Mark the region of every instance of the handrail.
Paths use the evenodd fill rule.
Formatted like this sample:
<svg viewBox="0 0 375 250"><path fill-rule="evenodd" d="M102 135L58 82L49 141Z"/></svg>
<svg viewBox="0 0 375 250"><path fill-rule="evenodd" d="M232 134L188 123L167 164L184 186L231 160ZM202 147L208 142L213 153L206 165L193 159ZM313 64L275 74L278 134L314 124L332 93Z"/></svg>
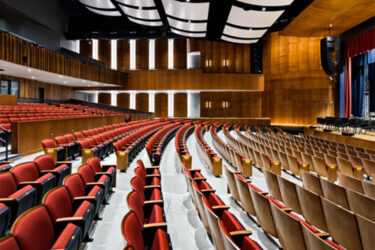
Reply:
<svg viewBox="0 0 375 250"><path fill-rule="evenodd" d="M1 138L0 137L0 142L4 143L5 145L5 153L6 153L5 157L5 161L8 161L8 140L9 136L7 136L11 134L11 132L10 132L6 129L4 127L0 126L0 130L1 128L6 135L5 140Z"/></svg>

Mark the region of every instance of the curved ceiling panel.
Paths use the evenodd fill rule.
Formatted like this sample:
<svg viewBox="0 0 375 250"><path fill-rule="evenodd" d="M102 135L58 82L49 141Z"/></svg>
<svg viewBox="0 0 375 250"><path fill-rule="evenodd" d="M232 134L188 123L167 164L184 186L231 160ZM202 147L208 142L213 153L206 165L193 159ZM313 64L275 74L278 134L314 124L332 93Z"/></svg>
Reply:
<svg viewBox="0 0 375 250"><path fill-rule="evenodd" d="M121 16L121 14L117 9L115 10L100 10L96 9L86 6L86 8L92 12L100 15L111 16Z"/></svg>
<svg viewBox="0 0 375 250"><path fill-rule="evenodd" d="M287 6L291 4L294 0L237 0L237 1L248 4L262 6Z"/></svg>
<svg viewBox="0 0 375 250"><path fill-rule="evenodd" d="M198 3L194 2L182 2L174 0L162 0L165 11L167 15L175 17L180 19L191 20L204 21L208 19L209 6L209 2L202 2Z"/></svg>
<svg viewBox="0 0 375 250"><path fill-rule="evenodd" d="M82 3L87 6L96 8L105 9L116 9L116 8L111 1L112 0L78 0Z"/></svg>
<svg viewBox="0 0 375 250"><path fill-rule="evenodd" d="M222 35L221 39L228 42L237 43L247 44L254 43L258 42L258 40L253 40L237 39L228 37L224 35Z"/></svg>
<svg viewBox="0 0 375 250"><path fill-rule="evenodd" d="M243 29L237 28L227 25L224 28L223 34L226 35L242 38L261 38L267 31L267 29L262 29L256 30L252 29Z"/></svg>
<svg viewBox="0 0 375 250"><path fill-rule="evenodd" d="M129 20L135 23L143 25L152 26L161 26L164 24L160 21L144 21L132 18L133 17L128 17Z"/></svg>
<svg viewBox="0 0 375 250"><path fill-rule="evenodd" d="M183 36L190 37L205 37L206 35L206 33L193 33L181 31L171 28L171 31L176 34Z"/></svg>
<svg viewBox="0 0 375 250"><path fill-rule="evenodd" d="M184 30L188 32L190 31L201 32L206 32L207 24L206 22L202 23L198 23L186 22L178 20L172 18L168 18L168 22L171 27L181 30Z"/></svg>
<svg viewBox="0 0 375 250"><path fill-rule="evenodd" d="M283 10L279 11L263 11L249 10L245 10L242 8L232 5L227 21L227 23L243 27L251 27L255 28L260 27L260 28L267 27L271 27L274 22L278 19L283 12Z"/></svg>
<svg viewBox="0 0 375 250"><path fill-rule="evenodd" d="M146 9L136 9L123 6L121 6L122 9L126 15L132 17L147 20L160 20L160 17L158 12L157 9L150 9L152 10Z"/></svg>
<svg viewBox="0 0 375 250"><path fill-rule="evenodd" d="M143 7L155 7L155 5L154 0L141 0L143 1L135 0L116 0L118 3L132 6Z"/></svg>

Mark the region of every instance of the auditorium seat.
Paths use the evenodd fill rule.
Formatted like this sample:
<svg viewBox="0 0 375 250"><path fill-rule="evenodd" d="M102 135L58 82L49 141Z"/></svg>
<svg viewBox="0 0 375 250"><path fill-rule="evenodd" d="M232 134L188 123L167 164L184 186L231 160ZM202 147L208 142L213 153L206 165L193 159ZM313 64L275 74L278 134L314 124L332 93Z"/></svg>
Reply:
<svg viewBox="0 0 375 250"><path fill-rule="evenodd" d="M375 245L375 222L373 221L371 221L357 214L355 215L358 226L359 231L361 236L361 240L363 249L373 249Z"/></svg>
<svg viewBox="0 0 375 250"><path fill-rule="evenodd" d="M193 201L195 201L197 210L198 211L201 218L203 224L207 232L210 234L210 229L208 223L207 215L205 211L202 199L203 197L207 197L208 198L211 192L212 193L216 191L212 189L212 188L207 182L203 181L198 186L197 182L193 181L192 184L192 194L194 198Z"/></svg>
<svg viewBox="0 0 375 250"><path fill-rule="evenodd" d="M241 200L240 197L237 186L235 180L234 174L236 173L236 174L240 172L238 171L236 171L234 172L228 169L229 168L225 165L223 166L225 175L227 180L228 186L228 188L231 194L235 200L239 201Z"/></svg>
<svg viewBox="0 0 375 250"><path fill-rule="evenodd" d="M375 222L375 199L373 199L357 192L349 189L346 189L346 195L349 206L350 211L351 211L364 217L374 222Z"/></svg>
<svg viewBox="0 0 375 250"><path fill-rule="evenodd" d="M363 170L362 166L356 166L354 165L348 160L337 157L338 171L343 173L349 176L352 176L361 180L363 179Z"/></svg>
<svg viewBox="0 0 375 250"><path fill-rule="evenodd" d="M326 164L325 160L324 159L317 156L312 156L312 160L314 169L315 171L319 176L326 177L331 181L336 181L337 177L337 167L334 165Z"/></svg>
<svg viewBox="0 0 375 250"><path fill-rule="evenodd" d="M136 176L131 179L131 185L134 190L139 194L142 199L146 201L153 200L162 200L162 196L159 184L158 186L151 185L149 186L145 186L143 180L142 182L141 177Z"/></svg>
<svg viewBox="0 0 375 250"><path fill-rule="evenodd" d="M342 187L322 178L320 181L323 193L323 197L324 197L330 201L347 209L349 209L348 203L345 191L345 188Z"/></svg>
<svg viewBox="0 0 375 250"><path fill-rule="evenodd" d="M81 176L77 173L76 174L72 174L68 176L64 179L64 186L68 189L70 196L73 201L73 203L78 203L78 204L85 200L89 201L95 205L95 215L98 216L98 214L100 207L104 200L104 189L97 185L92 186L88 187L87 185L85 188L85 184Z"/></svg>
<svg viewBox="0 0 375 250"><path fill-rule="evenodd" d="M135 175L139 177L145 187L146 186L152 185L155 186L160 186L160 175L147 175L143 168L140 167L136 167L134 171Z"/></svg>
<svg viewBox="0 0 375 250"><path fill-rule="evenodd" d="M360 193L363 193L362 184L360 180L358 179L339 172L338 175L339 185L347 189L350 189Z"/></svg>
<svg viewBox="0 0 375 250"><path fill-rule="evenodd" d="M0 165L0 173L9 171L12 167L10 164L6 163L4 165L4 163Z"/></svg>
<svg viewBox="0 0 375 250"><path fill-rule="evenodd" d="M301 177L303 184L304 188L305 188L310 191L319 195L323 196L323 193L320 181L320 178L316 176L309 172L305 171L301 171Z"/></svg>
<svg viewBox="0 0 375 250"><path fill-rule="evenodd" d="M34 187L38 192L38 201L42 201L41 200L46 192L55 187L57 183L56 178L52 173L40 173L34 162L26 162L13 167L10 171L15 178L17 185L20 186L30 185Z"/></svg>
<svg viewBox="0 0 375 250"><path fill-rule="evenodd" d="M363 191L365 195L371 198L375 199L375 183L371 183L367 181L363 181L361 182Z"/></svg>
<svg viewBox="0 0 375 250"><path fill-rule="evenodd" d="M70 196L68 190L65 186L59 186L49 191L44 197L42 203L47 209L56 228L64 228L68 223L72 223L80 227L82 231L83 238L88 237L88 232L95 215L94 205L87 200L83 201L78 205L75 203L76 207L73 207L73 201Z"/></svg>
<svg viewBox="0 0 375 250"><path fill-rule="evenodd" d="M64 137L67 142L67 143L72 144L73 142L74 146L73 148L74 156L79 156L81 153L80 145L73 134L65 134Z"/></svg>
<svg viewBox="0 0 375 250"><path fill-rule="evenodd" d="M64 178L71 173L71 167L72 163L70 162L57 162L57 165L55 162L52 155L43 155L34 159L34 162L38 169L40 173L44 174L47 173L51 173L55 175L57 179L57 185L61 185L62 183Z"/></svg>
<svg viewBox="0 0 375 250"><path fill-rule="evenodd" d="M324 233L320 234L318 233L314 233L306 227L302 225L301 226L302 232L303 234L306 247L306 249L311 250L319 249L320 250L331 250L335 249L340 250L345 250L344 248L338 245L332 241L328 239L324 239L328 236Z"/></svg>
<svg viewBox="0 0 375 250"><path fill-rule="evenodd" d="M78 172L85 184L88 188L91 188L95 186L98 186L102 188L104 192L104 196L103 194L104 199L103 201L105 202L110 189L110 179L108 176L104 175L95 175L95 174L92 168L88 165L83 165L78 168Z"/></svg>
<svg viewBox="0 0 375 250"><path fill-rule="evenodd" d="M99 158L95 157L94 158L90 158L87 163L91 166L94 171L96 175L107 175L111 179L110 183L110 187L111 189L116 186L116 165L113 164L101 165Z"/></svg>
<svg viewBox="0 0 375 250"><path fill-rule="evenodd" d="M269 192L272 197L278 200L282 201L282 198L279 186L276 175L270 171L264 169L263 172L268 189Z"/></svg>
<svg viewBox="0 0 375 250"><path fill-rule="evenodd" d="M273 175L277 177L277 181L280 192L282 199L281 199L286 206L293 209L295 212L301 214L302 212L300 207L296 189L296 184L278 175Z"/></svg>
<svg viewBox="0 0 375 250"><path fill-rule="evenodd" d="M40 250L55 249L65 249L76 250L80 249L82 235L81 228L69 222L59 233L54 226L45 206L37 206L25 212L16 220L11 229L10 235L0 239L0 249L5 250L32 250L36 249Z"/></svg>
<svg viewBox="0 0 375 250"><path fill-rule="evenodd" d="M124 217L121 224L122 232L124 236L128 246L124 249L138 250L142 250L146 249L153 250L169 250L171 246L168 239L167 230L167 226L166 222L153 224L148 227L143 227L140 225L136 215L133 211L129 211Z"/></svg>
<svg viewBox="0 0 375 250"><path fill-rule="evenodd" d="M53 139L46 139L41 141L45 154L49 154L53 155L55 160L58 161L62 161L66 160L66 152L64 147L60 146L59 147Z"/></svg>
<svg viewBox="0 0 375 250"><path fill-rule="evenodd" d="M373 160L362 159L363 167L365 172L368 176L372 178L373 182L375 182L375 159Z"/></svg>
<svg viewBox="0 0 375 250"><path fill-rule="evenodd" d="M60 146L64 147L66 152L67 152L67 160L75 160L75 156L79 154L79 149L78 145L74 142L69 142L65 136L58 136L54 138L58 146Z"/></svg>
<svg viewBox="0 0 375 250"><path fill-rule="evenodd" d="M151 166L145 167L145 166L142 160L137 160L137 162L136 162L139 167L142 168L147 175L153 175L157 176L158 175L160 176L159 166Z"/></svg>
<svg viewBox="0 0 375 250"><path fill-rule="evenodd" d="M10 222L11 216L11 212L10 208L3 203L0 202L0 237L2 237L5 233L7 229ZM1 201L1 197L0 199Z"/></svg>
<svg viewBox="0 0 375 250"><path fill-rule="evenodd" d="M237 187L241 203L242 206L245 211L250 214L254 216L256 216L255 210L251 199L249 187L253 186L250 180L246 179L242 176L238 174L235 174L234 177Z"/></svg>

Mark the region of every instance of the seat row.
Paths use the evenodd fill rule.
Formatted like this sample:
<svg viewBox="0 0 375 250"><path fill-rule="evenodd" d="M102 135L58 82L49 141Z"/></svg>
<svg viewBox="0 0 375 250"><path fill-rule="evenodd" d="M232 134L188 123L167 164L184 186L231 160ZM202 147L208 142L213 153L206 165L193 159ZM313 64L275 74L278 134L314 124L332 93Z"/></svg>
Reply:
<svg viewBox="0 0 375 250"><path fill-rule="evenodd" d="M78 169L78 173L69 175L64 178L64 185L53 188L45 194L42 200L42 204L27 210L20 216L14 222L9 235L0 239L0 248L5 250L18 249L80 249L81 242L88 239L90 226L94 218L98 218L98 214L100 206L105 200L108 193L109 193L116 178L116 173L115 166L101 166L100 162L98 158L91 158L87 165L82 166ZM46 156L50 160L54 160L50 156Z"/></svg>
<svg viewBox="0 0 375 250"><path fill-rule="evenodd" d="M171 249L171 244L167 230L167 225L163 207L163 198L160 183L161 178L159 168L158 166L145 167L142 160L137 160L137 168L134 170L135 176L131 181L131 185L133 189L127 196L127 202L130 210L123 218L121 227L124 237L127 242L125 249L140 250L148 249L153 250L164 250Z"/></svg>

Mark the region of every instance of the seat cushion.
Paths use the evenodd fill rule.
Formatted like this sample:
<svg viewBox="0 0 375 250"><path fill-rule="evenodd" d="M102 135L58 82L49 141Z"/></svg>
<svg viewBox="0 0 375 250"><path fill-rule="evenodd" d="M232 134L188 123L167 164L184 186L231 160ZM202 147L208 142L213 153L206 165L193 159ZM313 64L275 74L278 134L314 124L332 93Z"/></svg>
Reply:
<svg viewBox="0 0 375 250"><path fill-rule="evenodd" d="M246 250L261 250L262 248L254 241L248 237L244 237L242 242L241 249Z"/></svg>
<svg viewBox="0 0 375 250"><path fill-rule="evenodd" d="M0 242L0 249L3 250L16 250L20 249L20 248L15 238L16 237L11 236L7 238Z"/></svg>
<svg viewBox="0 0 375 250"><path fill-rule="evenodd" d="M68 246L70 242L76 240L77 235L79 235L81 229L75 225L69 222L58 238L54 244L51 249L67 249Z"/></svg>
<svg viewBox="0 0 375 250"><path fill-rule="evenodd" d="M222 221L224 225L225 225L228 231L228 232L244 230L244 229L242 226L234 216L233 214L232 214L228 211L224 211L222 215Z"/></svg>
<svg viewBox="0 0 375 250"><path fill-rule="evenodd" d="M152 244L150 249L153 250L168 250L169 248L168 240L167 235L167 233L161 229L158 229L155 234Z"/></svg>
<svg viewBox="0 0 375 250"><path fill-rule="evenodd" d="M86 213L87 211L88 213L91 205L92 204L88 201L83 201L74 214L73 217L83 217Z"/></svg>
<svg viewBox="0 0 375 250"><path fill-rule="evenodd" d="M156 177L153 177L152 180L151 185L157 186L160 185L160 179Z"/></svg>
<svg viewBox="0 0 375 250"><path fill-rule="evenodd" d="M26 195L34 188L30 185L28 185L26 186L21 189L20 189L14 193L9 196L9 198L12 198L17 199L24 195Z"/></svg>
<svg viewBox="0 0 375 250"><path fill-rule="evenodd" d="M215 194L214 193L210 193L208 199L208 201L210 205L211 206L224 205L224 204L220 198Z"/></svg>
<svg viewBox="0 0 375 250"><path fill-rule="evenodd" d="M159 189L155 188L156 189L153 189L150 199L151 200L161 200L161 193Z"/></svg>
<svg viewBox="0 0 375 250"><path fill-rule="evenodd" d="M50 178L53 177L53 174L49 173L46 174L37 179L36 182L42 183L46 181Z"/></svg>
<svg viewBox="0 0 375 250"><path fill-rule="evenodd" d="M59 172L67 168L69 168L69 166L65 164L61 165L55 168L54 170L58 171Z"/></svg>
<svg viewBox="0 0 375 250"><path fill-rule="evenodd" d="M105 183L107 181L108 177L109 176L104 175L100 177L98 181L98 183Z"/></svg>
<svg viewBox="0 0 375 250"><path fill-rule="evenodd" d="M100 193L102 189L100 186L95 185L90 191L87 196L90 197L96 197L99 193L100 195Z"/></svg>
<svg viewBox="0 0 375 250"><path fill-rule="evenodd" d="M164 221L163 216L163 214L161 206L157 205L154 205L152 209L152 211L150 217L147 221L147 223L151 223L162 222Z"/></svg>

